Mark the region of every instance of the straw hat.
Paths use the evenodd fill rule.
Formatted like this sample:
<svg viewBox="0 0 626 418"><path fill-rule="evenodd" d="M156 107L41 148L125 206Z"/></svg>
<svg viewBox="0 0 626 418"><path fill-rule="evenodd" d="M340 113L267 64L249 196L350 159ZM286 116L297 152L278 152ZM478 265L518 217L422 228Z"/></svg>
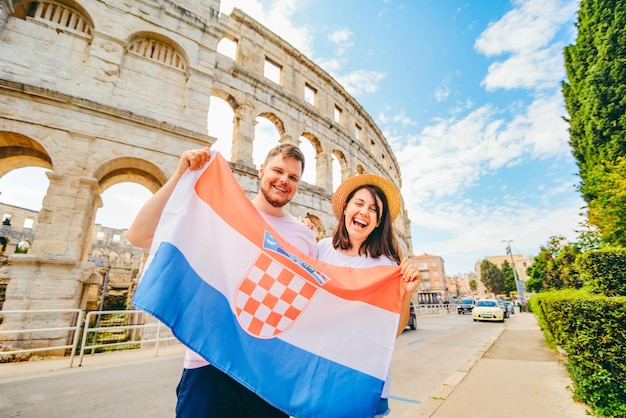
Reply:
<svg viewBox="0 0 626 418"><path fill-rule="evenodd" d="M344 206L349 195L356 189L364 185L374 185L381 189L386 196L392 221L396 219L399 214L401 206L401 196L398 189L388 180L380 176L372 174L361 174L352 177L346 180L338 187L333 196L332 201L332 208L334 216L338 221L342 218Z"/></svg>

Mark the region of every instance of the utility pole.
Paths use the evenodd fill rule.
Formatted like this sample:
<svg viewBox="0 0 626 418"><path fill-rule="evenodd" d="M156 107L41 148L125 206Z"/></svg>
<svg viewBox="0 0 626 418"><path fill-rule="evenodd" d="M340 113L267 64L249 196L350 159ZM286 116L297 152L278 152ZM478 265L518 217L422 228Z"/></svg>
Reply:
<svg viewBox="0 0 626 418"><path fill-rule="evenodd" d="M507 243L506 252L510 257L511 261L511 266L513 270L516 287L517 292L520 299L524 298L525 290L525 283L521 280L518 277L515 266L514 261L512 254L510 243L514 241L511 240L501 240Z"/></svg>

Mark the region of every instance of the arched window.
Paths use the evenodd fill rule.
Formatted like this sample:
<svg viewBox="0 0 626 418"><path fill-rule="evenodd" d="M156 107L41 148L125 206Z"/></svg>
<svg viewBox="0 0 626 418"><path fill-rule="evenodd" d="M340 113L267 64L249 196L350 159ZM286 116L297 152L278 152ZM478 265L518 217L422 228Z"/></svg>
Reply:
<svg viewBox="0 0 626 418"><path fill-rule="evenodd" d="M62 4L51 2L26 2L16 8L14 16L22 19L35 21L58 30L64 31L90 38L92 37L93 27L92 23L79 12L70 7Z"/></svg>
<svg viewBox="0 0 626 418"><path fill-rule="evenodd" d="M134 54L163 64L183 71L186 71L187 64L180 53L173 48L173 47L155 39L143 38L136 39L129 47L128 51Z"/></svg>

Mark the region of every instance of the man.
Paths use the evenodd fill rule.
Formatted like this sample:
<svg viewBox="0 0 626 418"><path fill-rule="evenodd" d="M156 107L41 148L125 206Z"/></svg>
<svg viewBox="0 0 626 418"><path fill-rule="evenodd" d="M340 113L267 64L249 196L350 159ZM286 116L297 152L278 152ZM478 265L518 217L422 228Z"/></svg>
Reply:
<svg viewBox="0 0 626 418"><path fill-rule="evenodd" d="M176 409L176 417L213 417L286 418L288 415L273 407L251 391L211 365L198 354L188 349L185 356L183 373L176 390L178 399ZM304 253L312 257L317 256L317 248L313 232L301 222L287 212L284 206L292 200L298 188L305 164L305 157L298 147L290 144L281 144L271 150L259 170L259 192L251 201L267 223L285 239ZM161 189L156 192L145 204L128 230L126 236L130 243L139 247L150 248L162 212L180 179L187 169L200 170L211 157L209 148L203 149L183 152L177 170Z"/></svg>

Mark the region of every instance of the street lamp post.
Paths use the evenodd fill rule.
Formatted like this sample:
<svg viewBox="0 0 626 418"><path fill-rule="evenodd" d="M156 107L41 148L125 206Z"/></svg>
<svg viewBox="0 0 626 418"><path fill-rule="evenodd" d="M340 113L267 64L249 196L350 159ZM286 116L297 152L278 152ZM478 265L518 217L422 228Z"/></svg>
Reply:
<svg viewBox="0 0 626 418"><path fill-rule="evenodd" d="M521 300L524 296L525 292L525 285L523 281L519 279L516 270L510 244L513 240L505 240L501 241L507 243L506 252L510 256L511 260L511 265L513 270L516 287L517 292Z"/></svg>

